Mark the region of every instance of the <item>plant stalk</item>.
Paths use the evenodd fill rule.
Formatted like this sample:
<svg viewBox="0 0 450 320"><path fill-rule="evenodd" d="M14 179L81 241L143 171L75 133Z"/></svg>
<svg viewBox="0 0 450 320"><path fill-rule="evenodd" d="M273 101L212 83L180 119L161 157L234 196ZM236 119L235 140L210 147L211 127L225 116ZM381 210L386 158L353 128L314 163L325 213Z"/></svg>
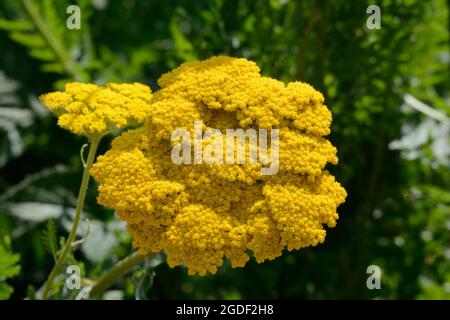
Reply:
<svg viewBox="0 0 450 320"><path fill-rule="evenodd" d="M115 281L123 276L129 272L135 266L143 262L147 257L140 254L138 250L125 258L119 262L111 269L98 278L94 283L90 292L89 296L93 298L111 286Z"/></svg>
<svg viewBox="0 0 450 320"><path fill-rule="evenodd" d="M76 211L71 231L62 252L59 256L49 276L45 286L43 294L42 299L46 300L47 299L53 283L54 279L58 273L72 247L72 244L75 239L84 204L87 189L89 182L90 176L89 172L93 164L98 146L101 139L101 136L93 138L90 145L88 157L85 165L81 184L77 201L76 207Z"/></svg>

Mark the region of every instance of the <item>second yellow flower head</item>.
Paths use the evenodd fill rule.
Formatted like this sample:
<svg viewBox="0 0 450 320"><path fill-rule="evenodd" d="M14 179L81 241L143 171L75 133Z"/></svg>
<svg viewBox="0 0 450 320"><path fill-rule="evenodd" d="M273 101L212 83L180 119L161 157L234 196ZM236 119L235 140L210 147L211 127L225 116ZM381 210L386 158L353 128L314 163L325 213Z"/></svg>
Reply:
<svg viewBox="0 0 450 320"><path fill-rule="evenodd" d="M58 117L58 125L76 134L85 136L90 138L120 129L135 124L143 122L149 113L151 96L151 89L142 83L124 84L110 83L103 86L98 86L94 84L74 83L67 83L64 92L53 92L40 96L40 100L52 113Z"/></svg>

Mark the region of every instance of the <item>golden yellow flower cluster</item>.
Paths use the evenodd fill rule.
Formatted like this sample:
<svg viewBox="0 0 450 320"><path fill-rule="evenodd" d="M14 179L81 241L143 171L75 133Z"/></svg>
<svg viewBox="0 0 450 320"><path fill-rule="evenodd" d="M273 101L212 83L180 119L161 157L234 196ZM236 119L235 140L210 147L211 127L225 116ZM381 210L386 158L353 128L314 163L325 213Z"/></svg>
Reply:
<svg viewBox="0 0 450 320"><path fill-rule="evenodd" d="M284 83L261 75L257 64L245 59L220 56L199 62L188 62L159 78L160 90L153 95L149 117L144 127L126 132L114 140L111 149L104 155L99 157L91 173L100 182L98 203L117 210L120 218L128 222L128 228L134 239L133 243L143 254L166 250L169 266L185 264L190 274L214 273L225 257L229 258L233 267L245 266L250 250L258 262L279 257L284 249L293 250L322 243L325 238L324 224L334 227L338 218L336 209L345 200L346 192L324 168L327 163L337 164L336 149L323 137L330 132L331 114L325 105L323 96L309 85L301 82ZM194 120L201 120L205 128L216 128L223 131L230 128L278 128L280 132L280 171L274 175L260 175L261 164L174 164L171 159L171 133L179 127L192 128Z"/></svg>
<svg viewBox="0 0 450 320"><path fill-rule="evenodd" d="M148 86L139 83L129 84L124 84L110 83L103 87L98 86L94 84L76 83L69 83L65 85L65 92L53 92L40 96L41 101L52 113L58 117L58 123L61 127L79 135L83 135L90 138L123 128L127 126L143 122L150 112L151 91Z"/></svg>

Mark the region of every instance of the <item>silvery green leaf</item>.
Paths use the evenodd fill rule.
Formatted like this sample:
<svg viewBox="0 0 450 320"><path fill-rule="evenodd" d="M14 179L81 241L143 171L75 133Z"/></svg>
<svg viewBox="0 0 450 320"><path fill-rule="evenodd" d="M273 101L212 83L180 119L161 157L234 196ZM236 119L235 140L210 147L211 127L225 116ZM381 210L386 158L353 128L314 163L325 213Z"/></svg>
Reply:
<svg viewBox="0 0 450 320"><path fill-rule="evenodd" d="M123 300L123 297L124 295L122 290L107 290L103 295L103 299L106 300Z"/></svg>
<svg viewBox="0 0 450 320"><path fill-rule="evenodd" d="M164 255L161 253L159 253L157 254L147 258L147 266L151 268L155 268L163 263L164 263Z"/></svg>
<svg viewBox="0 0 450 320"><path fill-rule="evenodd" d="M33 122L33 114L30 110L26 109L17 108L11 107L1 107L0 110L0 117L10 121L11 122L22 127L30 126ZM1 98L0 101L1 103Z"/></svg>
<svg viewBox="0 0 450 320"><path fill-rule="evenodd" d="M112 232L108 232L108 230L104 227L102 221L95 220L90 223L91 230L90 235L86 239L82 245L82 250L88 259L94 262L98 262L106 258L111 252L111 251L118 243L116 238Z"/></svg>
<svg viewBox="0 0 450 320"><path fill-rule="evenodd" d="M29 95L28 97L28 101L30 105L30 106L34 113L38 118L42 118L50 114L50 111L44 107L40 101L39 101L35 95Z"/></svg>
<svg viewBox="0 0 450 320"><path fill-rule="evenodd" d="M0 118L0 129L3 129L6 133L7 138L9 142L9 150L12 156L15 157L19 156L23 151L23 142L19 132L14 124L6 119L2 118ZM1 165L5 164L0 162L0 166Z"/></svg>
<svg viewBox="0 0 450 320"><path fill-rule="evenodd" d="M148 298L147 294L153 284L155 275L156 275L154 269L149 267L145 269L144 273L140 279L139 280L136 286L135 295L136 300L147 300Z"/></svg>
<svg viewBox="0 0 450 320"><path fill-rule="evenodd" d="M19 105L21 101L20 100L18 97L18 96L10 94L2 94L4 95L0 95L0 104L1 106L12 105Z"/></svg>
<svg viewBox="0 0 450 320"><path fill-rule="evenodd" d="M60 205L47 203L33 202L23 202L21 203L7 203L2 206L3 211L13 216L22 220L33 222L41 222L47 220L51 218L57 219L62 215L63 211L63 207Z"/></svg>
<svg viewBox="0 0 450 320"><path fill-rule="evenodd" d="M10 79L5 75L3 71L0 71L0 94L3 94L12 92L16 91L19 87L18 82Z"/></svg>
<svg viewBox="0 0 450 320"><path fill-rule="evenodd" d="M155 268L164 262L164 256L161 252L157 254L153 255L146 258L144 266L144 273L139 279L136 285L135 296L136 300L144 300L148 299L147 293L151 288L153 286L154 278L156 274L155 272Z"/></svg>

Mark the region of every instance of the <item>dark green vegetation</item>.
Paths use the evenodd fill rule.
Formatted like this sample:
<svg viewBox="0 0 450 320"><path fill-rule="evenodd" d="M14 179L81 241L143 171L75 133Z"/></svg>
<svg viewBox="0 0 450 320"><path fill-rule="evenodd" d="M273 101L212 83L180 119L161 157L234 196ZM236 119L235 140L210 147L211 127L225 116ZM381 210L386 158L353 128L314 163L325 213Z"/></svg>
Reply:
<svg viewBox="0 0 450 320"><path fill-rule="evenodd" d="M281 258L259 265L252 260L244 269L232 269L226 264L213 276L189 277L183 268L169 269L164 263L156 267L152 287L145 291L142 284L151 282L152 270L139 271L116 285L110 296L164 298L450 298L450 213L449 132L450 98L449 1L389 0L376 1L381 8L381 30L368 30L366 9L373 1L279 1L224 0L200 1L86 1L25 1L7 0L0 2L0 299L8 297L13 287L12 298L34 297L34 293L44 282L53 264L53 255L67 235L81 177L80 148L86 141L57 127L55 119L40 106L35 96L62 87L66 81L105 83L142 81L157 90L156 81L161 74L187 60L202 59L219 54L247 57L257 62L264 74L287 81L298 80L308 82L323 93L334 118L330 139L338 149L340 164L329 168L349 193L346 203L339 208L340 216L337 227L328 231L326 242L320 246L283 254ZM93 279L131 251L130 238L112 212L97 205L95 185L92 181L83 215L90 218L90 236L67 262L80 264L83 276ZM68 30L65 23L67 6L73 2L81 7L81 30ZM380 265L382 272L381 290L368 290L366 268L373 264ZM404 101L404 94L410 94L441 113L420 112ZM111 139L102 141L100 153L107 150ZM65 297L74 296L73 292L64 292Z"/></svg>

